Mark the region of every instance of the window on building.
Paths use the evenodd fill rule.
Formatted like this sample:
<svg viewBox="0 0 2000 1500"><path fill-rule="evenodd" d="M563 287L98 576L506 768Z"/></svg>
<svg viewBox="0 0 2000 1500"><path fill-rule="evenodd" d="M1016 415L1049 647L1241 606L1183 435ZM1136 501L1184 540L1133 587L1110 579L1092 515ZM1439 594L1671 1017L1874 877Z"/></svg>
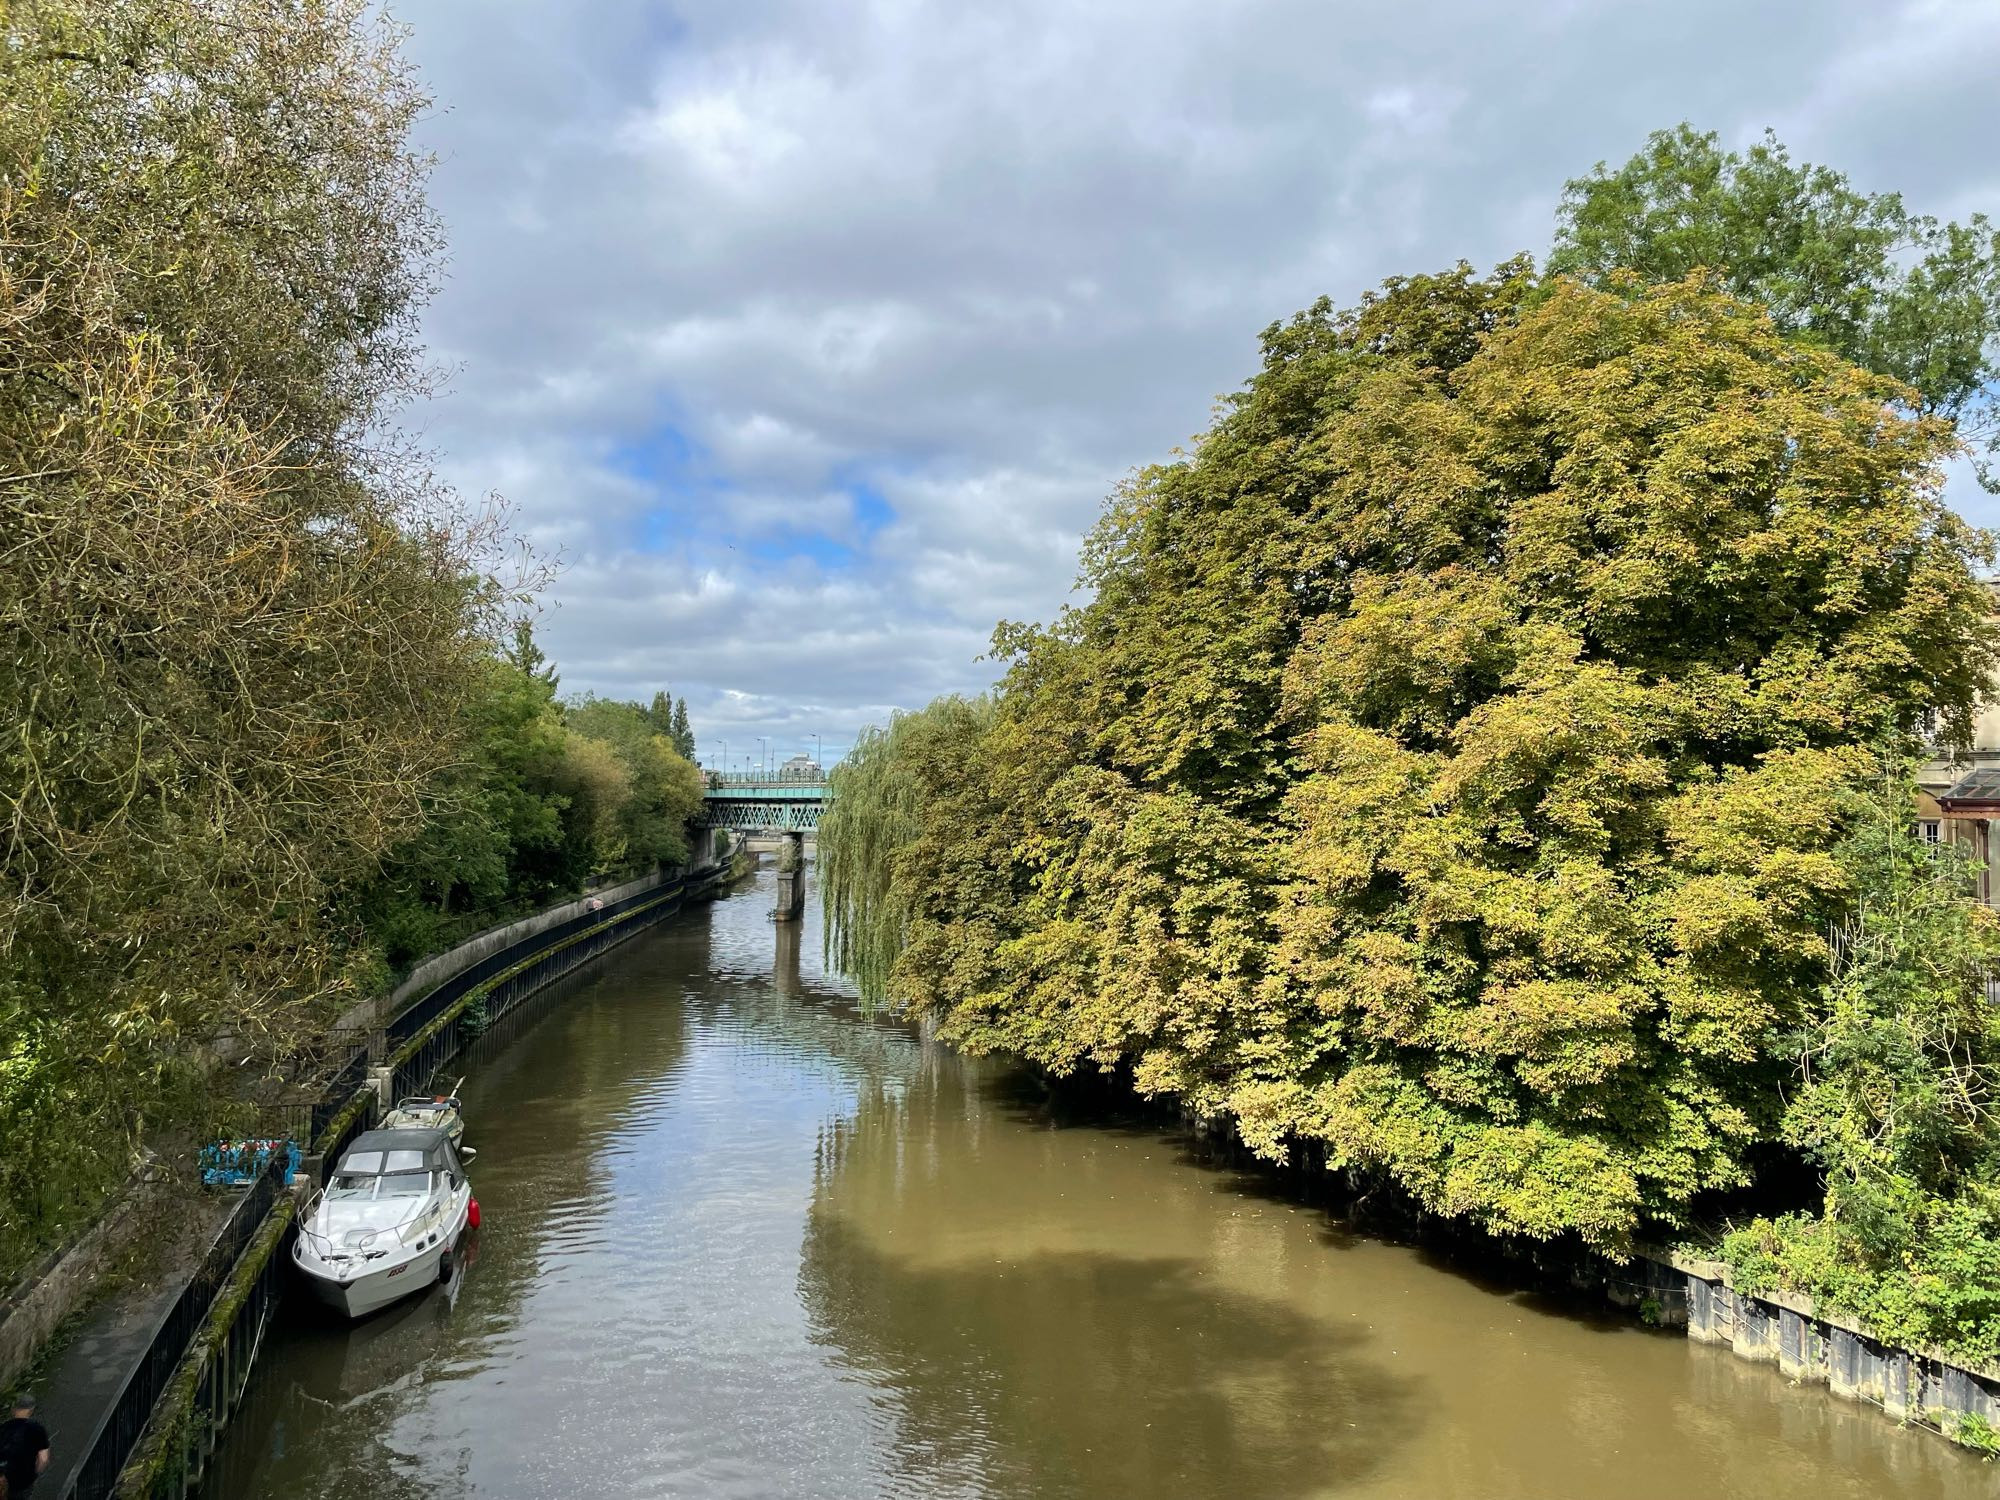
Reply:
<svg viewBox="0 0 2000 1500"><path fill-rule="evenodd" d="M1942 841L1942 820L1918 820L1918 832L1924 842L1935 845Z"/></svg>

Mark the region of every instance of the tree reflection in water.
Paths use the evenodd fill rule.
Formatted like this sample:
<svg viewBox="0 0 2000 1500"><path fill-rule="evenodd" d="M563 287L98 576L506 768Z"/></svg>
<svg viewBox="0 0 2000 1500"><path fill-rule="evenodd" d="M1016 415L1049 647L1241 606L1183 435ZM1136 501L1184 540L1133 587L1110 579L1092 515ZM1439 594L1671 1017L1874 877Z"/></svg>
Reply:
<svg viewBox="0 0 2000 1500"><path fill-rule="evenodd" d="M934 1070L905 1090L874 1090L824 1139L804 1243L801 1290L814 1334L848 1376L876 1390L894 1433L889 1452L912 1493L1011 1496L1293 1497L1330 1493L1376 1469L1395 1447L1418 1437L1422 1410L1413 1382L1391 1374L1356 1327L1334 1326L1218 1283L1205 1257L1138 1250L1147 1233L1136 1220L1157 1212L1181 1219L1164 1237L1183 1241L1195 1204L1130 1202L1099 1196L1122 1175L1086 1154L1069 1184L1041 1170L1053 1139L996 1122L962 1086L956 1070ZM977 1157L980 1173L951 1180Z"/></svg>

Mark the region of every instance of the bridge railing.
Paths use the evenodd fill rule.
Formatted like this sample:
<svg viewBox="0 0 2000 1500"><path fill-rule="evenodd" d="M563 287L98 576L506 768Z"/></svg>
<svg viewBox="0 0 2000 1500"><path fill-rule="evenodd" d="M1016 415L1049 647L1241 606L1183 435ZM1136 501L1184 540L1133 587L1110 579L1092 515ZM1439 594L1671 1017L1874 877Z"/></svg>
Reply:
<svg viewBox="0 0 2000 1500"><path fill-rule="evenodd" d="M810 772L774 770L767 772L705 772L708 787L749 787L780 786L789 787L824 786L829 778L824 770Z"/></svg>

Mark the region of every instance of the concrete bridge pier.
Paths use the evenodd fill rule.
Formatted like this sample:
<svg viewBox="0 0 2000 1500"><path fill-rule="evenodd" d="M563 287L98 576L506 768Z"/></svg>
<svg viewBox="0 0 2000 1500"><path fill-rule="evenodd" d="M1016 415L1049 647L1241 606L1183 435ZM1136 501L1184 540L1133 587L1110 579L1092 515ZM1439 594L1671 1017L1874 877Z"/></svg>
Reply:
<svg viewBox="0 0 2000 1500"><path fill-rule="evenodd" d="M804 907L805 867L803 854L804 836L802 832L786 831L778 852L777 903L773 918L780 922L796 921L802 916Z"/></svg>

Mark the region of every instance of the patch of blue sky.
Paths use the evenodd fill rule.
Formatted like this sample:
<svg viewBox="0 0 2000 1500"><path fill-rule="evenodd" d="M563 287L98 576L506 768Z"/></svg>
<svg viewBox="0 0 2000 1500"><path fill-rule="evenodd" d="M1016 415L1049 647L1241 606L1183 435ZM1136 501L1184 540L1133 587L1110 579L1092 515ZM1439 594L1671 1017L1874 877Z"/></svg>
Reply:
<svg viewBox="0 0 2000 1500"><path fill-rule="evenodd" d="M873 484L847 473L835 474L832 489L847 498L852 523L837 535L822 527L804 526L769 531L736 544L768 564L804 560L831 571L857 566L874 537L896 517L893 508Z"/></svg>
<svg viewBox="0 0 2000 1500"><path fill-rule="evenodd" d="M842 480L842 487L852 502L858 536L863 542L870 540L896 518L894 509L873 484L863 479L849 477Z"/></svg>
<svg viewBox="0 0 2000 1500"><path fill-rule="evenodd" d="M859 560L859 551L850 543L816 531L789 532L779 531L756 537L737 544L738 550L760 562L773 565L802 561L810 562L828 571L837 571L854 566Z"/></svg>
<svg viewBox="0 0 2000 1500"><path fill-rule="evenodd" d="M607 467L645 487L654 501L636 518L628 542L638 550L653 553L730 550L770 566L801 561L832 571L855 566L871 540L896 517L893 508L861 465L845 465L829 476L827 490L848 500L848 515L834 528L804 519L824 514L822 507L801 507L796 522L765 505L754 520L744 520L738 501L743 492L737 481L716 469L711 455L677 426L665 422L640 439L617 444L606 456Z"/></svg>
<svg viewBox="0 0 2000 1500"><path fill-rule="evenodd" d="M679 428L662 424L640 439L615 444L605 456L605 467L648 488L666 506L677 509L681 500L691 500L714 486L718 478L709 470L707 454Z"/></svg>
<svg viewBox="0 0 2000 1500"><path fill-rule="evenodd" d="M636 550L656 554L685 550L691 543L719 541L728 546L740 545L731 525L730 499L737 489L727 477L716 472L708 452L677 426L662 423L641 438L615 444L605 457L606 467L645 488L652 502L635 517L626 542Z"/></svg>

